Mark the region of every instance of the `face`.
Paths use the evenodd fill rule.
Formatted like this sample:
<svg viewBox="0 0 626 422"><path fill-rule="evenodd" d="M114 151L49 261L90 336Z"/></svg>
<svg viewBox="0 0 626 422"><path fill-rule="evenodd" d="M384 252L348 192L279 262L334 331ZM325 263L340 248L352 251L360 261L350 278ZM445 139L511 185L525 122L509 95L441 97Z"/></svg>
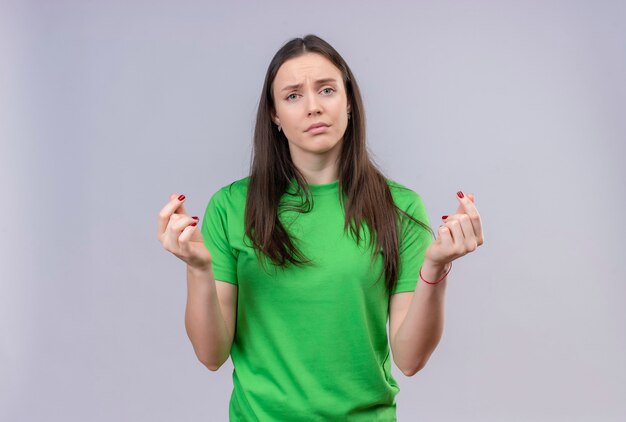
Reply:
<svg viewBox="0 0 626 422"><path fill-rule="evenodd" d="M284 62L277 73L272 86L275 110L272 119L274 123L280 125L288 141L292 158L295 162L318 156L338 155L348 122L349 106L341 72L334 64L324 57L315 53L308 53ZM322 124L317 128L311 128L311 125Z"/></svg>

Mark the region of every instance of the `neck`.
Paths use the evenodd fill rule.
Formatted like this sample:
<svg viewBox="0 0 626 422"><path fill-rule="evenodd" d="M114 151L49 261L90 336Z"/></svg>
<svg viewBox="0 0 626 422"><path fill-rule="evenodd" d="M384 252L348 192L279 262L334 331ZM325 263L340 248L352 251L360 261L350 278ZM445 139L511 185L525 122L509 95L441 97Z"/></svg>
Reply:
<svg viewBox="0 0 626 422"><path fill-rule="evenodd" d="M338 173L337 166L333 165L328 167L315 170L307 169L302 167L298 167L304 176L307 184L325 184L330 183L338 179Z"/></svg>
<svg viewBox="0 0 626 422"><path fill-rule="evenodd" d="M303 175L308 184L325 184L333 182L339 178L339 155L340 149L336 148L335 150L323 155L317 154L302 154L302 150L297 152L301 153L291 154L293 163Z"/></svg>

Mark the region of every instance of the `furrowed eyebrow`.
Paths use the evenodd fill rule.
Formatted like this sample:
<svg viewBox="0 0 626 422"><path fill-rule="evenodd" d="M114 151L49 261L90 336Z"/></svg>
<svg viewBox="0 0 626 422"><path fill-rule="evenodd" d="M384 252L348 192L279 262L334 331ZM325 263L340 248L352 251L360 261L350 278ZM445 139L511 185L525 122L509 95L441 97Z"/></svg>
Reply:
<svg viewBox="0 0 626 422"><path fill-rule="evenodd" d="M336 84L337 80L333 78L323 78L325 79L320 79L314 82L317 86L332 82ZM291 85L284 87L281 91L281 92L293 90L298 89L302 87L302 84L293 84L295 85Z"/></svg>

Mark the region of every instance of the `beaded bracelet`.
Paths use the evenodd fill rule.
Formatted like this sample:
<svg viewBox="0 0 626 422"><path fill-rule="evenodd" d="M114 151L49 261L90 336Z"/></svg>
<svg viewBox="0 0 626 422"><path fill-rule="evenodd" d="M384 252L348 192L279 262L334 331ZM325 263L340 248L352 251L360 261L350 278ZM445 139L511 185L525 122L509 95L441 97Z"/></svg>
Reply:
<svg viewBox="0 0 626 422"><path fill-rule="evenodd" d="M422 276L421 271L421 267L420 270L419 275L421 280L428 284L432 285L436 284L440 282L444 279L446 278L452 267L452 262L450 262L450 266L446 273L438 280L434 282L429 282L425 280Z"/></svg>

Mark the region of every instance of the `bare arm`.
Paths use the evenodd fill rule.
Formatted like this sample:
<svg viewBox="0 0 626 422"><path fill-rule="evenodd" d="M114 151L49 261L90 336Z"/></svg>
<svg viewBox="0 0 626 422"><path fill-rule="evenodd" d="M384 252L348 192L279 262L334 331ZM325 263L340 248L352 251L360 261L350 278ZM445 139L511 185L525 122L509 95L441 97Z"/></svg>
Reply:
<svg viewBox="0 0 626 422"><path fill-rule="evenodd" d="M212 268L212 258L197 227L198 217L188 215L183 204L186 196L173 193L168 202L159 212L157 220L157 237L164 249L172 253L187 264L187 282L188 292L185 319L186 330L198 358L209 370L216 371L228 358L234 337L237 305L237 285L215 280Z"/></svg>
<svg viewBox="0 0 626 422"><path fill-rule="evenodd" d="M212 270L203 271L187 266L187 282L188 292L185 319L185 325L187 333L198 359L211 371L216 371L228 359L234 336L237 300L237 286L230 283L215 280Z"/></svg>
<svg viewBox="0 0 626 422"><path fill-rule="evenodd" d="M447 278L435 285L429 285L425 283L418 283L415 291L400 293L391 296L390 307L390 340L394 361L406 376L412 376L424 367L429 358L437 346L442 336L444 327L444 303ZM423 267L423 276L428 280L435 280L445 274L445 269L426 261Z"/></svg>
<svg viewBox="0 0 626 422"><path fill-rule="evenodd" d="M447 277L452 261L474 251L484 243L484 237L481 218L474 204L474 195L469 193L465 196L460 190L455 196L460 203L455 214L442 217L446 224L439 226L439 238L429 245L422 268L422 276L427 280L433 281L445 276L444 280L434 285L419 282L414 292L400 293L392 296L390 300L390 340L395 363L405 375L411 376L423 368L442 337L444 326L444 306Z"/></svg>

